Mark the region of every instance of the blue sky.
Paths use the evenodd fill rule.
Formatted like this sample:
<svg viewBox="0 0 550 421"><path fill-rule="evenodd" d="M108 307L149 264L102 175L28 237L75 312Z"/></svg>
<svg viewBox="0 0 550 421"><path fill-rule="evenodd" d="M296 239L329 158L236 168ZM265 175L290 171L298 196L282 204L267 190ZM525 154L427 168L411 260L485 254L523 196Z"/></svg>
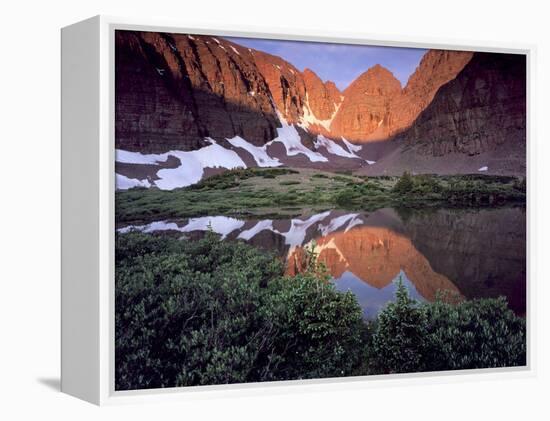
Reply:
<svg viewBox="0 0 550 421"><path fill-rule="evenodd" d="M312 69L323 81L332 80L343 91L355 78L372 66L379 64L390 70L404 87L409 77L414 71L426 51L425 49L370 46L291 41L243 38L226 38L238 44L279 56L291 63L302 72L306 67Z"/></svg>

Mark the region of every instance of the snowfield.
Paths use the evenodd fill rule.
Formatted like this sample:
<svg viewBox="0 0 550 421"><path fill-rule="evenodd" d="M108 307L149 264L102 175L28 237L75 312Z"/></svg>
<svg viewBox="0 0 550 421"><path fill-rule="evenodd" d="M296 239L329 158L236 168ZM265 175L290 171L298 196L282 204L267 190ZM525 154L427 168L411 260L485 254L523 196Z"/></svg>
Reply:
<svg viewBox="0 0 550 421"><path fill-rule="evenodd" d="M159 179L153 183L160 189L165 190L171 190L176 188L183 187L199 182L203 176L205 168L223 168L227 169L246 168L245 164L236 152L225 148L216 143L213 139L208 138L205 140L211 144L195 151L170 151L163 154L142 154L138 152L132 152L117 150L116 155L116 161L121 162L135 164L150 164L157 165L161 162L166 162L169 156L173 156L179 159L181 163L177 168L162 168L158 170L156 174ZM143 183L136 179L132 186L132 179L117 174L116 188L122 190L141 185L135 183ZM145 180L149 185L144 187L150 187L149 181Z"/></svg>
<svg viewBox="0 0 550 421"><path fill-rule="evenodd" d="M120 174L116 174L116 189L124 190L136 187L150 187L155 186L163 190L170 190L187 186L197 183L204 177L205 168L219 168L228 169L247 168L246 164L234 150L222 146L211 138L205 138L208 145L194 151L182 151L174 150L160 154L146 154L118 149L116 151L116 161L121 163L158 166L154 180L130 178ZM269 156L268 147L276 143L280 143L284 146L287 156L303 155L311 162L330 162L327 157L317 151L323 146L329 154L350 159L361 159L371 165L376 161L365 160L356 154L362 147L351 143L342 137L343 146L322 135L318 135L314 145L317 150L312 150L305 146L302 142L296 126L287 123L282 115L276 110L282 128L277 128L277 137L263 146L256 146L239 136L226 139L233 148L241 148L248 152L253 158L258 167L278 167L284 164L279 158ZM163 168L163 164L167 162L170 156L177 158L181 162L177 168Z"/></svg>
<svg viewBox="0 0 550 421"><path fill-rule="evenodd" d="M346 214L332 219L327 225L322 225L324 224L319 225L319 231L325 236L335 231L336 231L342 227L347 224L345 231L346 232L354 226L361 223L363 221L355 219L360 215L355 213L350 214Z"/></svg>
<svg viewBox="0 0 550 421"><path fill-rule="evenodd" d="M156 186L164 190L171 190L175 188L182 187L197 183L202 179L204 172L204 168L223 168L227 169L246 168L245 164L236 152L227 149L219 145L212 138L206 138L210 145L193 151L173 151L166 153L176 157L181 161L181 165L173 169L162 169L157 172L157 175L160 179L155 182Z"/></svg>
<svg viewBox="0 0 550 421"><path fill-rule="evenodd" d="M299 134L294 126L286 124L282 121L282 127L277 129L278 135L279 136L265 145L270 145L277 142L282 143L285 147L288 156L295 156L299 154L303 154L312 162L328 162L328 159L319 153L309 149L302 144Z"/></svg>
<svg viewBox="0 0 550 421"><path fill-rule="evenodd" d="M183 232L202 231L206 231L210 229L214 232L221 235L223 239L232 232L244 226L245 222L231 217L219 216L209 217L191 218L187 224L179 231Z"/></svg>
<svg viewBox="0 0 550 421"><path fill-rule="evenodd" d="M351 143L343 137L341 137L342 142L346 145L347 149L351 152L358 152L362 150L362 146L353 144Z"/></svg>
<svg viewBox="0 0 550 421"><path fill-rule="evenodd" d="M151 183L147 179L142 180L131 178L118 174L116 174L116 179L115 181L117 189L124 190L129 189L135 187L144 187L148 188L151 187Z"/></svg>
<svg viewBox="0 0 550 421"><path fill-rule="evenodd" d="M276 158L272 158L268 155L267 150L267 146L265 145L262 147L256 146L252 144L237 135L236 137L227 140L232 146L237 147L244 149L251 154L254 158L256 162L259 167L277 167L283 164Z"/></svg>
<svg viewBox="0 0 550 421"><path fill-rule="evenodd" d="M308 94L306 93L305 103L302 110L303 114L301 122L299 125L306 130L310 125L319 125L323 127L329 132L331 124L341 105L341 102L335 106L335 108L330 118L325 120L321 120L317 118L311 109L309 103Z"/></svg>
<svg viewBox="0 0 550 421"><path fill-rule="evenodd" d="M115 158L117 162L125 163L138 164L147 164L158 165L158 163L165 162L168 158L168 154L157 155L159 154L143 154L139 152L134 152L117 149L115 151Z"/></svg>
<svg viewBox="0 0 550 421"><path fill-rule="evenodd" d="M322 135L317 135L317 140L313 143L318 150L322 146L326 148L327 152L331 153L331 154L347 158L353 158L362 159L354 153L346 151L345 149L332 140L327 138Z"/></svg>

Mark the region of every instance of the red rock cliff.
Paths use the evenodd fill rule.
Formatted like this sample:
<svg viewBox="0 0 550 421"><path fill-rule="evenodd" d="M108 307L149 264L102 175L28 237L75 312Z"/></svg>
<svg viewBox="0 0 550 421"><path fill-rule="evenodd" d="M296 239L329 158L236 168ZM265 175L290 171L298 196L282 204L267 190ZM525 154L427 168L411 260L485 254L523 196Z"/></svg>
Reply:
<svg viewBox="0 0 550 421"><path fill-rule="evenodd" d="M484 53L475 53L472 59L454 79L440 88L432 101L408 130L397 137L419 153L425 155L441 156L453 153L461 153L471 155L493 150L504 144L508 144L520 149L525 148L526 134L526 64L524 55Z"/></svg>

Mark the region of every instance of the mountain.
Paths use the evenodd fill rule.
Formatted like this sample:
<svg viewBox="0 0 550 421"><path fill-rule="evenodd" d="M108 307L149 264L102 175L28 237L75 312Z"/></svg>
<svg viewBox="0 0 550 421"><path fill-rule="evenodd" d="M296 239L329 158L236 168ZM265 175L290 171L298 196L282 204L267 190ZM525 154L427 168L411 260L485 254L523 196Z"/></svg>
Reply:
<svg viewBox="0 0 550 421"><path fill-rule="evenodd" d="M526 63L524 55L484 53L474 53L471 59L457 76L439 88L433 99L408 128L395 135L390 142L394 144L394 149L380 160L378 168L369 168L364 171L372 175L377 173L400 174L404 171L423 173L428 172L444 174L487 172L494 174L524 175L526 170Z"/></svg>
<svg viewBox="0 0 550 421"><path fill-rule="evenodd" d="M115 31L115 129L117 186L122 189L137 186L171 188L189 185L208 175L225 169L254 166L290 166L329 169L351 169L368 174L400 174L404 169L432 172L445 172L427 157L467 152L469 154L492 150L493 146L515 141L525 129L525 95L521 93L521 79L525 80L525 65L515 62L512 55L433 50L427 52L404 88L389 70L379 65L366 70L341 93L332 81L323 81L311 68L301 71L280 57L242 46L225 39L211 36L127 31ZM473 167L486 158L469 160L468 171L477 171ZM515 172L516 161L511 161L503 172ZM507 66L515 67L506 77ZM485 82L475 82L482 74Z"/></svg>
<svg viewBox="0 0 550 421"><path fill-rule="evenodd" d="M348 140L360 142L370 139L373 135L382 138L387 137L387 126L391 102L401 94L401 84L390 71L380 65L376 65L359 76L344 92L344 99L342 105L334 119L331 128L334 135L345 137Z"/></svg>
<svg viewBox="0 0 550 421"><path fill-rule="evenodd" d="M250 51L225 41L221 42L214 37L208 37L147 32L116 31L116 83L116 142L119 149L144 152L165 152L171 150L193 150L205 145L204 139L208 137L220 139L242 136L254 144L263 144L275 137L279 122L271 101L271 93L265 79L259 72Z"/></svg>
<svg viewBox="0 0 550 421"><path fill-rule="evenodd" d="M429 50L423 57L416 70L410 77L402 93L397 100L392 102L391 113L391 117L389 123L389 131L390 135L394 135L409 127L423 110L430 104L438 90L444 85L456 77L472 58L473 52L438 50Z"/></svg>
<svg viewBox="0 0 550 421"><path fill-rule="evenodd" d="M481 53L475 53L472 59L453 81L442 87L433 100L414 123L399 139L415 147L419 153L434 156L440 156L451 153L459 153L474 155L493 150L506 143L512 143L521 148L525 148L526 130L526 62L525 55Z"/></svg>

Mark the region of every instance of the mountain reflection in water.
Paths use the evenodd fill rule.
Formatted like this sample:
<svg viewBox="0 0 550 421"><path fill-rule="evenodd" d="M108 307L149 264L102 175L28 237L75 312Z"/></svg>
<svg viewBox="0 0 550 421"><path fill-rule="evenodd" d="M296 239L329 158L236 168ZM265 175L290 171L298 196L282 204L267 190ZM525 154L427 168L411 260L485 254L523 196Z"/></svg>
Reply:
<svg viewBox="0 0 550 421"><path fill-rule="evenodd" d="M367 318L373 318L387 302L394 299L396 286L394 281L400 277L414 299L433 301L438 291L446 291L468 298L506 296L512 309L518 314L525 315L526 291L526 215L523 207L488 209L433 209L421 211L382 209L369 213L352 213L341 211L328 211L305 217L282 220L246 220L222 216L192 218L184 221L157 221L144 225L119 228L119 232L126 232L133 229L145 232L181 232L189 236L202 235L210 228L226 240L242 240L261 248L275 252L286 259L286 274L293 275L301 270L305 249L315 244L318 260L326 265L338 290L351 290L356 296Z"/></svg>

